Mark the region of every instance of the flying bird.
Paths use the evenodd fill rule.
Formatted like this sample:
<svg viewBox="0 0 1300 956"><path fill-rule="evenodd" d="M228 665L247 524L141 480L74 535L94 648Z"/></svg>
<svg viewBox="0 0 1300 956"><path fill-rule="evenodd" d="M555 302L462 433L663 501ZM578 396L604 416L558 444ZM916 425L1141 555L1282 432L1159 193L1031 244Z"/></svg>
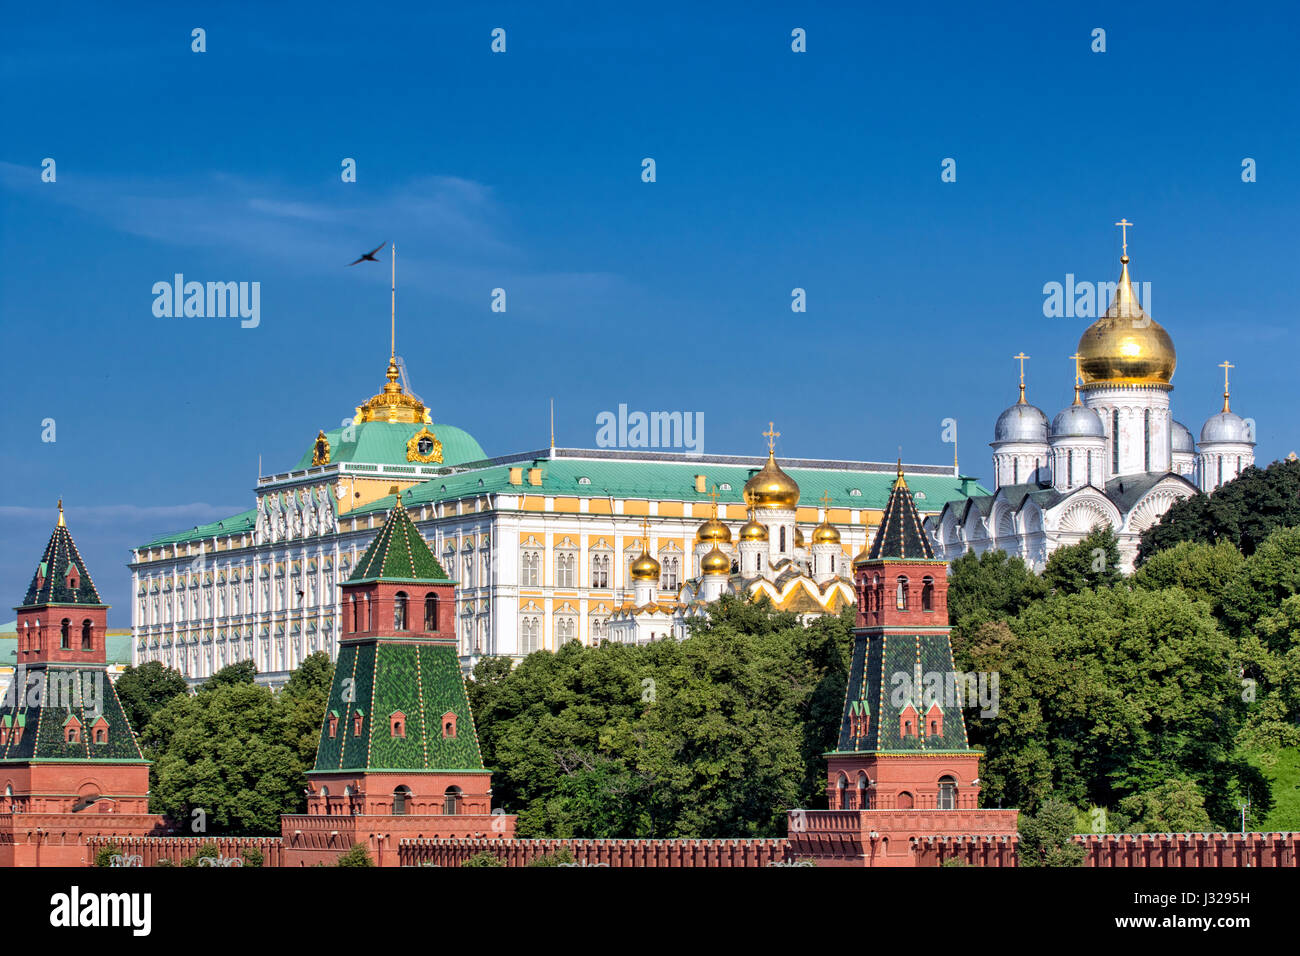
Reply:
<svg viewBox="0 0 1300 956"><path fill-rule="evenodd" d="M385 242L371 250L371 251L364 254L353 262L348 264L350 266L355 265L363 261L371 261L375 262L379 261L375 257L375 253L384 247L387 243Z"/></svg>

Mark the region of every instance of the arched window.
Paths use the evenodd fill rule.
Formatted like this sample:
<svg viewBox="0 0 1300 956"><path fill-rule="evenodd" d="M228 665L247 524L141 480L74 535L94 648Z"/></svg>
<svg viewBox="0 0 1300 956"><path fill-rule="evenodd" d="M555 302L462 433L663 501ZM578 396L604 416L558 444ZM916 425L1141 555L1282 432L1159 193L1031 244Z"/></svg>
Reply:
<svg viewBox="0 0 1300 956"><path fill-rule="evenodd" d="M933 592L934 588L933 579L928 576L923 579L921 598L921 610L928 612L933 611Z"/></svg>
<svg viewBox="0 0 1300 956"><path fill-rule="evenodd" d="M899 793L897 800L897 809L910 809L914 808L914 797L909 791L904 791Z"/></svg>
<svg viewBox="0 0 1300 956"><path fill-rule="evenodd" d="M67 725L65 729L65 738L67 743L76 743L80 742L80 724L74 720Z"/></svg>
<svg viewBox="0 0 1300 956"><path fill-rule="evenodd" d="M457 735L457 717L453 712L448 712L443 715L441 722L442 726L442 734L444 738L455 738Z"/></svg>
<svg viewBox="0 0 1300 956"><path fill-rule="evenodd" d="M842 771L838 776L836 781L837 793L837 809L847 809L846 801L848 798L848 779Z"/></svg>
<svg viewBox="0 0 1300 956"><path fill-rule="evenodd" d="M449 815L455 815L460 812L460 808L462 796L462 792L459 787L451 786L446 789L444 796L444 814Z"/></svg>
<svg viewBox="0 0 1300 956"><path fill-rule="evenodd" d="M108 740L108 732L106 727L102 726L99 726L94 729L94 742L97 744L107 744Z"/></svg>
<svg viewBox="0 0 1300 956"><path fill-rule="evenodd" d="M407 594L403 591L398 591L394 597L394 629L397 631L403 631L407 630Z"/></svg>
<svg viewBox="0 0 1300 956"><path fill-rule="evenodd" d="M359 627L359 608L354 594L349 597L351 605L351 624L350 631L354 633L358 631Z"/></svg>
<svg viewBox="0 0 1300 956"><path fill-rule="evenodd" d="M61 649L70 649L70 619L65 618L61 620L60 631L60 645Z"/></svg>
<svg viewBox="0 0 1300 956"><path fill-rule="evenodd" d="M81 632L81 646L82 650L91 650L93 645L92 637L93 635L93 625L91 619L86 619L82 621Z"/></svg>
<svg viewBox="0 0 1300 956"><path fill-rule="evenodd" d="M430 592L425 595L424 617L425 615L424 630L427 632L437 632L438 628L438 598L435 593Z"/></svg>
<svg viewBox="0 0 1300 956"><path fill-rule="evenodd" d="M908 610L908 580L905 576L901 576L897 579L896 596L896 608L903 611Z"/></svg>
<svg viewBox="0 0 1300 956"><path fill-rule="evenodd" d="M406 815L408 811L408 802L412 794L409 787L403 785L396 788L393 793L393 815Z"/></svg>
<svg viewBox="0 0 1300 956"><path fill-rule="evenodd" d="M405 717L403 713L399 711L390 715L390 736L397 738L405 738Z"/></svg>
<svg viewBox="0 0 1300 956"><path fill-rule="evenodd" d="M952 776L944 775L939 781L937 808L943 810L952 810L957 808L957 786L956 781Z"/></svg>
<svg viewBox="0 0 1300 956"><path fill-rule="evenodd" d="M869 788L869 782L865 772L859 772L857 779L858 804L859 808L864 810L870 809Z"/></svg>
<svg viewBox="0 0 1300 956"><path fill-rule="evenodd" d="M786 553L786 529L784 525L781 525L779 532L779 549L781 553Z"/></svg>
<svg viewBox="0 0 1300 956"><path fill-rule="evenodd" d="M1066 478L1066 485L1067 489L1071 488L1073 483L1073 450L1068 448L1067 453Z"/></svg>

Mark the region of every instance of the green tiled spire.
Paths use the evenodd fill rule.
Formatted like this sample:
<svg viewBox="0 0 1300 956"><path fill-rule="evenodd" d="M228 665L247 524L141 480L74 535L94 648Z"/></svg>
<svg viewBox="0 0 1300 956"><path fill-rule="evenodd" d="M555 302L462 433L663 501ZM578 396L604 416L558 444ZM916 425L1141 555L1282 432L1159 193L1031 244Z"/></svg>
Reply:
<svg viewBox="0 0 1300 956"><path fill-rule="evenodd" d="M450 583L445 571L417 529L403 506L399 494L396 505L390 510L381 530L359 561L348 581L354 583L381 580L399 582L412 581Z"/></svg>
<svg viewBox="0 0 1300 956"><path fill-rule="evenodd" d="M887 559L902 560L933 560L935 555L922 526L921 519L903 474L900 460L899 469L869 554L869 560Z"/></svg>
<svg viewBox="0 0 1300 956"><path fill-rule="evenodd" d="M380 640L344 643L341 647L314 768L315 772L403 770L484 771L483 763L456 649L452 644L399 643ZM443 717L450 713L455 719L455 735L445 733ZM400 712L403 727L400 736L392 732L392 717ZM332 720L335 734L330 734Z"/></svg>
<svg viewBox="0 0 1300 956"><path fill-rule="evenodd" d="M63 520L61 506L58 521L30 583L21 606L28 607L45 604L73 604L85 606L102 606L102 602L83 560ZM78 583L75 589L70 587L70 570Z"/></svg>
<svg viewBox="0 0 1300 956"><path fill-rule="evenodd" d="M0 728L4 729L4 743L0 745L0 761L60 761L94 760L120 762L143 762L144 758L104 666L64 666L48 663L29 669L18 667L14 676L15 684L0 706ZM69 743L67 729L75 723L80 725L77 741ZM102 742L96 741L96 728L102 728L105 734Z"/></svg>

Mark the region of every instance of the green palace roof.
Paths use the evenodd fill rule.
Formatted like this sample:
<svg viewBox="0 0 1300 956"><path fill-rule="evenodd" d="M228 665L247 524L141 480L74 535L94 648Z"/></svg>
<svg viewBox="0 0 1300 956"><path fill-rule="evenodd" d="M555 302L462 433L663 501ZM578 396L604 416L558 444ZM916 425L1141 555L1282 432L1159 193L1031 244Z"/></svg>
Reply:
<svg viewBox="0 0 1300 956"><path fill-rule="evenodd" d="M442 465L451 466L485 460L487 456L477 441L462 429L446 424L399 424L384 422L368 422L345 427L335 428L324 432L330 444L330 462L357 462L371 464L407 464L407 445L411 438L426 428L442 443ZM312 467L315 445L315 439L294 467L294 471Z"/></svg>
<svg viewBox="0 0 1300 956"><path fill-rule="evenodd" d="M550 458L524 455L470 463L466 470L433 478L404 489L401 496L407 507L485 494L605 497L709 502L708 492L695 490L695 475L704 474L709 489L717 485L720 503L742 503L744 484L762 465L713 462L600 457L608 453L590 452L593 458L580 457L584 450L565 450L565 456ZM800 486L800 505L818 507L823 494L829 495L830 507L841 509L885 510L896 475L893 470L874 472L852 467L847 462L844 468L781 466ZM990 493L976 482L949 474L911 474L905 479L920 512L938 513L945 503ZM209 538L253 529L257 511L251 510L227 519L153 539L144 548ZM388 511L396 500L391 494L347 513L346 518ZM422 426L367 423L357 429L380 427L402 430L402 434L413 435ZM510 483L511 468L524 468L523 484ZM527 470L540 468L541 485L530 484ZM441 439L443 426L431 426ZM405 460L405 438L401 459Z"/></svg>

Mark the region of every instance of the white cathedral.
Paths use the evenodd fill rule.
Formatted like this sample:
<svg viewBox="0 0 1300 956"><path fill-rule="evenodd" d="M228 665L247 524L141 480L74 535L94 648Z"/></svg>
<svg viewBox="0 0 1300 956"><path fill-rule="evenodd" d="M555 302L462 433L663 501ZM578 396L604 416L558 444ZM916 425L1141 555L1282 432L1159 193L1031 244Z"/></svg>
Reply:
<svg viewBox="0 0 1300 956"><path fill-rule="evenodd" d="M1199 491L1210 493L1254 463L1254 425L1230 410L1226 362L1222 410L1203 423L1198 444L1187 427L1172 418L1170 397L1177 356L1170 335L1141 309L1130 283L1126 242L1120 278L1109 310L1085 331L1076 350L1075 400L1052 418L1026 400L1022 352L1019 400L998 416L992 442L995 492L950 502L925 522L937 556L950 561L970 550L978 554L997 549L1022 558L1036 572L1056 548L1078 542L1098 525L1109 525L1118 536L1122 570L1132 572L1141 534L1157 522L1174 503Z"/></svg>

